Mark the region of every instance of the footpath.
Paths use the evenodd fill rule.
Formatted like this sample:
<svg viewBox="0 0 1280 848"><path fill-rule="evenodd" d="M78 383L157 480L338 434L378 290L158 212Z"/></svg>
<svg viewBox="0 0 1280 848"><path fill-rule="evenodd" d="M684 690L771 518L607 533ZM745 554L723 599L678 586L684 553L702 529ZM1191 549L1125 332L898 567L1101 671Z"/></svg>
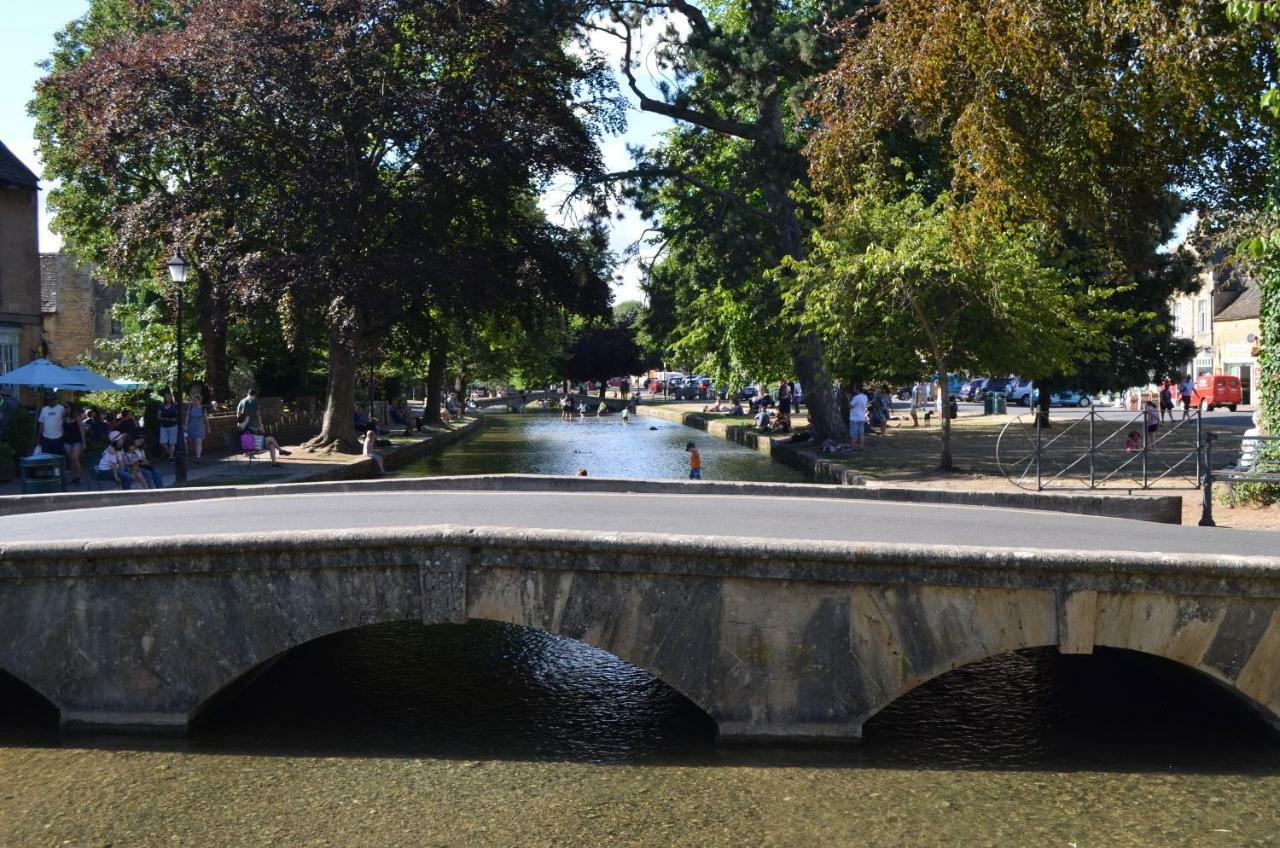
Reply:
<svg viewBox="0 0 1280 848"><path fill-rule="evenodd" d="M196 464L191 456L187 458L188 479L185 487L244 486L289 483L338 481L376 477L376 469L372 459L361 455L312 451L295 444L284 444L292 455L278 458L282 467L272 467L265 452L250 463L240 453L206 452L201 463ZM381 436L392 446L377 448L388 471L414 462L464 438L483 427L483 416L476 416L454 426L424 429L421 434ZM152 461L162 472L167 487L174 486L174 467L171 461ZM98 491L89 482L89 471L86 467L80 486L68 486L67 493L90 493ZM0 496L21 495L20 480L16 479L0 485ZM115 489L103 483L100 490L105 492Z"/></svg>

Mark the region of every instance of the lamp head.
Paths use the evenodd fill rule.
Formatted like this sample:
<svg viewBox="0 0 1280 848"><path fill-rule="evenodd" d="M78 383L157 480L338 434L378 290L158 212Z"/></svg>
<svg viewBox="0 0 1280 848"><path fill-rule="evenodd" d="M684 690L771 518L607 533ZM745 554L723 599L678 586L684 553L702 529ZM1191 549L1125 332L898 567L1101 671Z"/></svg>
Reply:
<svg viewBox="0 0 1280 848"><path fill-rule="evenodd" d="M169 260L167 264L172 281L176 284L182 284L186 282L188 271L188 264L179 250Z"/></svg>

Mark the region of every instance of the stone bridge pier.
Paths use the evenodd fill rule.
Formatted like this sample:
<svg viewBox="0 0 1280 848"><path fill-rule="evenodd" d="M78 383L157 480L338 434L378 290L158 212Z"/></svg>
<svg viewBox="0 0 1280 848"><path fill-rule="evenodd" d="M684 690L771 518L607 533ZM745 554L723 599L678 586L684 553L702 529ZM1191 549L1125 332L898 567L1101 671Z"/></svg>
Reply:
<svg viewBox="0 0 1280 848"><path fill-rule="evenodd" d="M482 619L513 623L581 640L647 670L697 704L717 722L722 736L749 739L857 739L867 719L910 689L959 666L1016 649L1050 646L1075 654L1108 645L1168 658L1210 676L1274 724L1280 709L1280 560L1252 558L1119 555L920 546L795 543L770 547L758 541L440 527L28 545L0 548L0 666L57 705L65 725L183 728L214 699L245 681L289 649L337 631L411 619L434 625Z"/></svg>

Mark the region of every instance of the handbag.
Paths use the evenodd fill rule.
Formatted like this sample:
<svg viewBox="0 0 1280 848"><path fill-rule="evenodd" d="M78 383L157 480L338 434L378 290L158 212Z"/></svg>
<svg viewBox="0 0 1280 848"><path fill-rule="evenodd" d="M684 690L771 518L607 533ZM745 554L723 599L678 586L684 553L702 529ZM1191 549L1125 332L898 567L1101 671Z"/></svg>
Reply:
<svg viewBox="0 0 1280 848"><path fill-rule="evenodd" d="M240 443L242 451L250 452L257 449L255 435L249 432L245 432L240 434Z"/></svg>

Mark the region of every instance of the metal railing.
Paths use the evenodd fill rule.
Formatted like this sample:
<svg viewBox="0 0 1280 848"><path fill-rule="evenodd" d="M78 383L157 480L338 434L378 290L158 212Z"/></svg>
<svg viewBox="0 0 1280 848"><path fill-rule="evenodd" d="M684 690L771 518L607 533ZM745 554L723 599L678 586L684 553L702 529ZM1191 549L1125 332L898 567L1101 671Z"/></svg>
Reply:
<svg viewBox="0 0 1280 848"><path fill-rule="evenodd" d="M1216 526L1212 515L1214 483L1226 484L1229 499L1234 506L1237 485L1253 483L1280 484L1280 436L1208 433L1203 438L1203 471L1202 482L1203 494L1201 526ZM1215 448L1215 443L1224 443L1221 447Z"/></svg>
<svg viewBox="0 0 1280 848"><path fill-rule="evenodd" d="M1099 410L1092 408L1082 418L1058 419L1049 424L1036 412L1020 415L1003 428L996 442L996 462L1001 472L1013 483L1027 490L1066 489L1121 489L1198 488L1202 483L1202 421L1198 410L1171 422L1161 421L1154 430L1149 430L1145 414L1141 411L1119 422L1104 417Z"/></svg>

